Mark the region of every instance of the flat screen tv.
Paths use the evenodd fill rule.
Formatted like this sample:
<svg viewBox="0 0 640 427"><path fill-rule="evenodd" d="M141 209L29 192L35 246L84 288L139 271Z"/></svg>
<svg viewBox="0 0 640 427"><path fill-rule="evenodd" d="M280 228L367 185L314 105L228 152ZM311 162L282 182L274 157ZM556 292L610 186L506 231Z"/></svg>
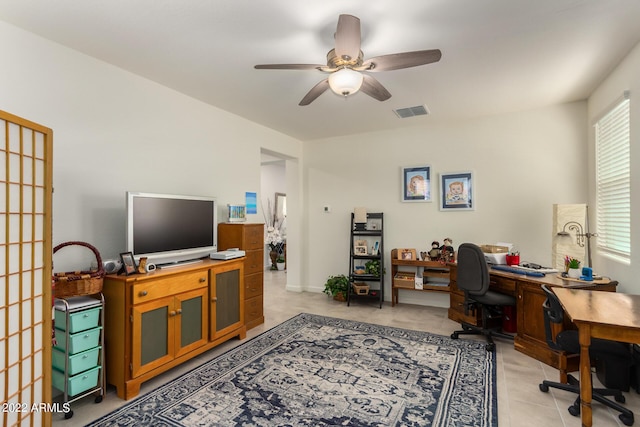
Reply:
<svg viewBox="0 0 640 427"><path fill-rule="evenodd" d="M207 197L132 192L126 192L126 209L127 213L126 242L127 251L132 253L137 262L141 257L147 257L149 262L154 263L160 266L194 260L208 256L217 250L217 206L215 197Z"/></svg>

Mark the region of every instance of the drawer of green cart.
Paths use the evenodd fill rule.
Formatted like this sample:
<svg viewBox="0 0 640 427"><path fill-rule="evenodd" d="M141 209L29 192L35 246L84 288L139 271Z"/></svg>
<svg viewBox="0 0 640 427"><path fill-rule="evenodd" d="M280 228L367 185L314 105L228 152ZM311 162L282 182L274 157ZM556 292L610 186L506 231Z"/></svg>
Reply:
<svg viewBox="0 0 640 427"><path fill-rule="evenodd" d="M83 372L77 375L67 378L68 386L67 394L70 396L74 396L98 386L99 375L101 367L98 366L90 370ZM55 388L64 392L65 380L65 374L56 369L52 369L52 383Z"/></svg>
<svg viewBox="0 0 640 427"><path fill-rule="evenodd" d="M95 347L95 348L69 356L68 365L68 375L71 376L90 369L98 365L98 358L101 348L102 347ZM52 354L52 366L64 372L65 368L65 352L53 347Z"/></svg>
<svg viewBox="0 0 640 427"><path fill-rule="evenodd" d="M102 327L92 329L68 335L69 347L69 353L72 354L78 353L98 346L100 342L100 334ZM55 334L56 344L54 347L64 352L67 341L67 334L64 330L55 329Z"/></svg>
<svg viewBox="0 0 640 427"><path fill-rule="evenodd" d="M101 307L98 307L69 314L69 333L74 333L97 327L99 322ZM66 320L66 311L55 310L55 328L63 330L67 329Z"/></svg>

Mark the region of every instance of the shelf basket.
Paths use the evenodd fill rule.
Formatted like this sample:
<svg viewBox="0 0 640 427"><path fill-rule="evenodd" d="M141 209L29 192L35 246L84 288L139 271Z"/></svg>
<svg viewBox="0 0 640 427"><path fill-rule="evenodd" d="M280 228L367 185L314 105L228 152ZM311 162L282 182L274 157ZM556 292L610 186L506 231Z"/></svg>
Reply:
<svg viewBox="0 0 640 427"><path fill-rule="evenodd" d="M53 251L54 255L60 248L73 245L86 247L92 251L96 258L98 269L96 270L67 272L63 273L55 273L53 279L53 293L56 298L64 298L96 294L102 291L103 281L105 273L103 266L102 259L97 249L93 246L87 243L78 241L71 241L57 245Z"/></svg>
<svg viewBox="0 0 640 427"><path fill-rule="evenodd" d="M352 283L352 287L355 294L358 295L367 295L369 291L369 286L364 283Z"/></svg>

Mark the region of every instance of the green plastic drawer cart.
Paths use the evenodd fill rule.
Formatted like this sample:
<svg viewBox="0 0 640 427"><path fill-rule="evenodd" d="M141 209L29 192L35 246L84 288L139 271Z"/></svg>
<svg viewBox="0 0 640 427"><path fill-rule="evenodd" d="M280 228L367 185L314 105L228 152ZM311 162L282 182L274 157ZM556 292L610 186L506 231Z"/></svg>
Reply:
<svg viewBox="0 0 640 427"><path fill-rule="evenodd" d="M77 296L54 299L54 314L55 340L52 352L52 386L63 393L63 403L70 403L95 393L95 403L100 403L105 395L104 354L104 297L102 293L89 296ZM73 410L64 413L65 420L73 417Z"/></svg>

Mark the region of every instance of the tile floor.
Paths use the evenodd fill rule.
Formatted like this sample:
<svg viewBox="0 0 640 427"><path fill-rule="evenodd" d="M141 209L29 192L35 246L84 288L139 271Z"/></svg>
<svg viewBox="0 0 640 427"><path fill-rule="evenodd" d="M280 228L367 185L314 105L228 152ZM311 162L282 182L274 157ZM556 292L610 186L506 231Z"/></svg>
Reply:
<svg viewBox="0 0 640 427"><path fill-rule="evenodd" d="M392 308L388 302L381 310L376 304L352 303L350 307L333 300L324 294L289 292L285 290L286 272L265 271L265 281L264 304L265 324L248 331L247 335L249 339L299 313L304 312L425 331L447 336L460 326L447 318L447 309L406 304L402 303ZM558 371L514 350L512 343L496 341L499 426L504 427L577 427L581 425L580 418L571 416L567 410L575 398L573 394L557 390L544 393L539 391L538 385L543 378L558 380ZM105 398L98 405L89 397L71 404L75 416L65 421L61 414L53 414L53 426L81 426L123 405L125 401L118 398L113 387L109 386ZM240 343L236 338L210 351L143 384L141 388L141 394L151 391L160 385ZM593 403L593 426L623 426L616 413L599 404ZM632 391L625 394L628 408L640 415L640 395Z"/></svg>

